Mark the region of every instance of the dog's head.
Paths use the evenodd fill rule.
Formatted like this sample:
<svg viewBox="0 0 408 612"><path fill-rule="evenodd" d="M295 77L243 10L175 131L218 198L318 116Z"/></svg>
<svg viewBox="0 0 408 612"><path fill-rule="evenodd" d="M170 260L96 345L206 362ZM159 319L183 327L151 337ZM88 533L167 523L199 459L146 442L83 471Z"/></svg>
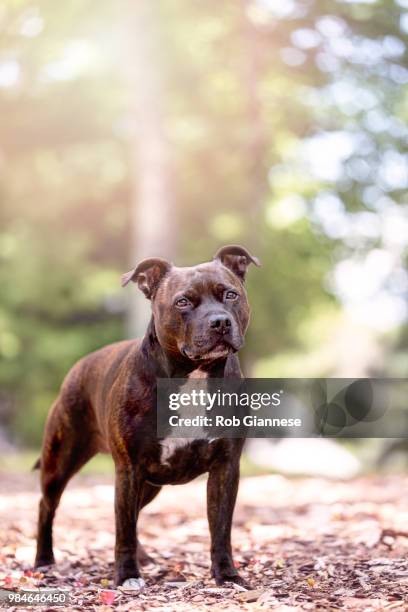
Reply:
<svg viewBox="0 0 408 612"><path fill-rule="evenodd" d="M260 266L258 259L250 255L242 246L230 245L222 248L217 252L212 261L192 267L175 267L164 259L156 258L144 260L133 270L123 275L121 284L125 286L132 280L152 303L152 309L157 337L162 347L169 353L181 355L193 361L210 361L224 357L231 352L235 352L241 348L249 320L250 310L244 285L247 268L251 263Z"/></svg>

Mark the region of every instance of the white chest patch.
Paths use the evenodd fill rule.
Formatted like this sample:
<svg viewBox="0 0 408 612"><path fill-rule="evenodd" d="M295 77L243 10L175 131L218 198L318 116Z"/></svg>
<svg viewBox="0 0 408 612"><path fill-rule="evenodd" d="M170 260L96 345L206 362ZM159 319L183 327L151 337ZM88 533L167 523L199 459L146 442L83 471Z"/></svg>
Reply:
<svg viewBox="0 0 408 612"><path fill-rule="evenodd" d="M161 447L160 462L164 465L169 465L171 458L178 449L190 446L194 441L207 439L209 443L213 441L213 439L208 439L208 434L203 430L202 436L198 430L196 438L172 438L174 437L164 438L160 443ZM198 368L189 374L188 379L205 379L208 377L206 372Z"/></svg>
<svg viewBox="0 0 408 612"><path fill-rule="evenodd" d="M165 438L160 442L161 448L160 463L170 465L170 460L174 453L180 448L189 446L195 439L191 438Z"/></svg>

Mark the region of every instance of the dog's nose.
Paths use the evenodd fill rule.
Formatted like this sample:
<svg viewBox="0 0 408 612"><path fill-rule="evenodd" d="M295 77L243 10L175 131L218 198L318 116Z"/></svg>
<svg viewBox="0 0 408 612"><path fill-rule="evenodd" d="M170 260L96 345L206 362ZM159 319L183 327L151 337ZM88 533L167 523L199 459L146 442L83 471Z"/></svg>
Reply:
<svg viewBox="0 0 408 612"><path fill-rule="evenodd" d="M209 327L220 334L225 334L229 332L232 324L231 320L228 315L221 314L211 315L209 319Z"/></svg>

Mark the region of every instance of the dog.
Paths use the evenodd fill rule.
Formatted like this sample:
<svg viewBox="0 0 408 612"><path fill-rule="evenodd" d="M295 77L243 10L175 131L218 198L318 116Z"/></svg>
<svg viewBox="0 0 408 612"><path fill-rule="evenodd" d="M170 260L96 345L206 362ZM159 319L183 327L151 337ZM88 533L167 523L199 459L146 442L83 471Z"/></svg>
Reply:
<svg viewBox="0 0 408 612"><path fill-rule="evenodd" d="M187 440L170 454L156 434L156 379L197 377L236 378L242 377L237 351L242 347L250 316L250 310L244 283L248 266L252 263L259 266L259 261L240 245L222 247L210 262L191 267L176 267L162 258L146 259L122 277L122 286L133 281L151 302L152 315L144 339L117 342L88 355L76 363L66 377L47 418L40 461L42 498L39 507L36 567L54 564L52 529L54 516L63 491L70 478L98 452L111 452L115 465L115 585L137 590L145 586L139 568L147 557L137 538L137 523L140 510L156 497L163 485L185 483L208 471L207 505L211 545L211 573L217 585L229 582L245 584L234 566L231 548L231 527L239 480L239 465L244 439Z"/></svg>

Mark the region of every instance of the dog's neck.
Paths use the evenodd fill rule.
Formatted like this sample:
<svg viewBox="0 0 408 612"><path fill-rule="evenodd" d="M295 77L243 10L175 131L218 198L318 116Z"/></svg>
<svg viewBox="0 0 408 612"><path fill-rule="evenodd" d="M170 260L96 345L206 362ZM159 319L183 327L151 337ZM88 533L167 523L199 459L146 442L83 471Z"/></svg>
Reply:
<svg viewBox="0 0 408 612"><path fill-rule="evenodd" d="M208 363L202 363L193 361L185 357L180 353L177 354L171 353L171 355L162 347L158 339L155 327L154 317L152 316L142 342L141 351L143 356L149 356L149 363L153 365L155 377L172 378L183 378L187 377L194 371L199 369L203 371L207 372L208 376L220 378L224 377L224 371L226 366L227 358Z"/></svg>

